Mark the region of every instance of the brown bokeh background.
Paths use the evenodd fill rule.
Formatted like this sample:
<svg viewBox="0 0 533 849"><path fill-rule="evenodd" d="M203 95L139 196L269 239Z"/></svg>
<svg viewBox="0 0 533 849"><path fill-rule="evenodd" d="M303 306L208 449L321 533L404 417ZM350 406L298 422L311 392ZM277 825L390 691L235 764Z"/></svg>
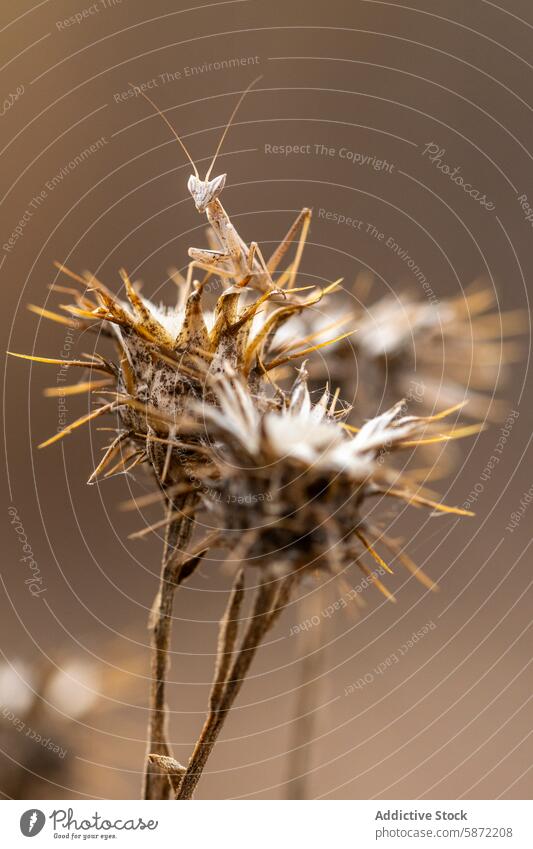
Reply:
<svg viewBox="0 0 533 849"><path fill-rule="evenodd" d="M302 271L310 283L344 277L348 283L365 267L376 273L380 293L414 281L403 262L369 234L319 217L320 209L360 219L392 237L417 261L439 297L459 293L480 274L495 290L501 309L527 308L533 238L517 197L532 192L532 9L527 0L417 3L409 7L393 2L261 2L257 0L214 3L126 0L91 3L47 0L4 5L1 12L2 98L24 89L1 117L2 246L29 207L33 213L11 251L1 250L3 349L60 356L67 330L28 313L26 303L58 304L46 287L55 279L54 259L80 270L90 268L118 291L118 268L125 266L155 300L173 298L168 268L185 266L187 246L205 244L204 225L185 190L189 169L178 146L141 98L118 99L130 84L158 79L150 94L178 127L199 162L207 160L239 92L258 74L264 75L242 108L219 163L229 176L223 202L247 241L256 238L268 253L302 205L316 211ZM399 574L391 583L399 598L395 606L368 590L363 613L320 617L318 682L309 697L312 708L304 793L314 798L527 798L531 792L530 700L530 507L513 533L505 529L532 482L526 454L531 429L526 388L528 339L522 362L513 364L495 394L518 413L500 462L479 493L473 520L402 514L394 530L410 538L409 552L441 586L437 595ZM25 798L138 797L144 748L149 666L146 621L157 583L161 539L127 540L141 518L116 508L130 491L146 492L150 484L117 478L97 488L84 485L106 434L83 430L43 452L35 447L58 427L57 401L41 397L43 387L55 384L55 368L9 360L5 375L5 506L3 557L2 676L2 793ZM305 614L300 600L288 609L255 663L198 792L200 798L278 798L288 795L290 720L298 706L303 638L290 632ZM209 562L176 597L170 694L171 734L177 759L185 763L204 717L219 619L230 579L216 562ZM500 436L501 423L496 422L463 447L459 466L439 487L449 503L462 503L476 486ZM430 141L445 149L444 158L495 204L491 212L466 195L421 154ZM8 507L16 508L47 590L33 598ZM47 692L54 669L68 669L59 703L30 697L26 688ZM338 155L341 147L393 163L390 173L354 164ZM265 145L310 145L310 153L284 155L267 152ZM26 734L28 728L68 749L62 758ZM415 631L428 631L397 663L389 662ZM101 147L72 170L67 163L103 136ZM70 420L83 412L88 402L74 397L67 402ZM67 28L60 22L85 8L87 15ZM316 155L315 144L336 149L334 156ZM90 350L95 340L76 339L77 351ZM345 695L350 685L366 677L366 684ZM67 167L52 191L46 184ZM11 713L25 722L18 731Z"/></svg>

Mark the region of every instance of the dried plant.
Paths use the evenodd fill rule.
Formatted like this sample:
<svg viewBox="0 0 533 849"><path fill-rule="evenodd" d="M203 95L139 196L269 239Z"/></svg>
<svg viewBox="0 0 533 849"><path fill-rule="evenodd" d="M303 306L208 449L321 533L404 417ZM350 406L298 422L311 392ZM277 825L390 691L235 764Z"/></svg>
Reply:
<svg viewBox="0 0 533 849"><path fill-rule="evenodd" d="M199 211L206 213L210 227L210 250L191 248L187 276L174 275L180 294L174 307L157 306L146 298L124 270L121 274L125 295L120 297L90 273L81 276L60 265L77 287L54 284L53 289L71 297L60 313L32 306L40 316L104 336L114 345L114 359L92 352L75 361L16 354L29 360L85 370L91 376L67 388L46 390L49 396L82 393L97 397L97 406L40 445L49 446L102 415L114 415L115 434L89 479L89 483L146 468L156 487L141 503L162 502L164 516L135 535L163 529L165 537L159 585L150 620L153 652L148 743L143 793L147 799L191 798L257 650L302 581L344 580L357 568L391 601L396 600L382 577L390 571L386 551L431 590L435 584L411 560L405 550L367 518L371 498L390 499L435 512L471 515L467 510L443 505L390 462L396 453L465 436L480 428L445 426L442 421L463 408L464 386L455 398L453 382L424 397L431 409L427 416L410 416L401 398L413 367L407 352L412 333L424 341L444 332L461 360L472 313L481 357L475 373L482 386L490 384L482 366L496 355L493 343L485 341L498 329L486 292L472 292L464 304L457 300L442 303L437 315L427 303L385 300L377 306L379 333L373 320L333 305L325 319L315 311L318 302L338 287L340 280L323 289L295 288L311 214L304 208L267 262L256 242L245 244L219 201L226 175L209 179L227 127L203 181L194 165L188 188ZM214 545L224 546L237 572L220 628L216 664L206 720L188 764L183 767L172 755L167 732L166 690L174 593ZM339 400L340 392L321 387L318 401L312 401L305 364L291 387L286 388L287 365L324 347L339 372L334 381L349 387L340 341L358 329L351 352L374 365L398 361L393 387L399 393L387 411L372 417L375 407L358 405L359 429L347 421L351 407ZM194 539L197 517L209 514L216 529L203 539ZM248 624L240 624L247 582L255 587ZM206 305L206 282L216 276L220 293L212 309ZM275 280L278 267L294 242L294 258ZM424 346L428 371L433 367L431 345ZM308 370L320 375L312 360Z"/></svg>
<svg viewBox="0 0 533 849"><path fill-rule="evenodd" d="M497 308L495 293L483 282L475 281L462 296L434 301L423 299L406 290L380 298L365 309L357 310L352 319L358 332L352 339L357 358L367 384L369 369L380 394L383 390L387 398L412 397L426 410L440 409L468 400L465 413L473 418L500 417L506 405L493 397L496 386L504 382L509 365L522 357L522 347L508 338L524 332L527 327L527 315L521 310L502 312ZM353 383L351 389L344 384L345 393L353 392Z"/></svg>
<svg viewBox="0 0 533 849"><path fill-rule="evenodd" d="M176 795L178 799L190 799L258 647L277 619L300 580L337 576L343 579L349 565L357 565L389 600L396 599L370 566L377 564L384 572L392 571L377 549L378 542L390 551L428 588L435 585L392 540L365 519L364 510L369 499L376 496L399 499L410 505L460 515L472 515L466 509L445 506L405 483L381 461L384 455L431 441L436 442L462 435L462 429L440 428L440 421L458 407L425 418L405 415L401 403L368 422L355 434L339 420L343 414L336 411L337 398L326 391L316 404L311 403L304 366L289 393L283 393L281 406L262 411L242 380L229 371L213 383L217 405L203 404L202 413L218 473L209 486L219 494L206 500L206 506L218 513L232 561L246 562L246 571L255 566L256 591L251 619L238 647L238 622L244 594L245 568L240 568L221 627L215 677L210 696L208 716Z"/></svg>
<svg viewBox="0 0 533 849"><path fill-rule="evenodd" d="M285 798L302 800L311 798L310 777L312 766L313 743L319 724L319 704L323 681L327 672L326 663L327 647L322 646L322 636L320 627L305 627L299 635L299 639L293 643L296 655L296 680L294 684L294 696L293 711L289 726L289 737L287 747ZM314 593L307 593L296 601L298 622L319 622L323 601L326 597L328 588L320 585Z"/></svg>
<svg viewBox="0 0 533 849"><path fill-rule="evenodd" d="M303 337L310 333L317 339L325 338L332 328L347 326L354 330L349 345L332 345L325 360L315 359L311 365L310 374L313 385L320 386L333 374L344 399L356 402L353 412L391 405L404 396L417 404L419 409L429 413L468 400L463 413L474 419L485 418L500 419L508 406L495 395L495 390L504 387L512 364L521 360L524 354L523 346L513 339L528 331L528 316L524 310L500 311L494 290L487 283L479 280L470 285L461 296L441 299L423 297L407 287L377 298L370 298L375 279L368 272L359 272L349 300L336 299L291 319L279 337L289 352L293 343L291 332Z"/></svg>
<svg viewBox="0 0 533 849"><path fill-rule="evenodd" d="M230 365L252 393L260 410L279 404L268 373L314 350L307 337L288 354L276 344L276 333L290 317L312 307L338 284L301 296L299 289L282 290L276 287L253 299L245 286L230 286L222 291L213 310L203 309L202 298L208 273L202 283L176 278L181 293L176 308L158 307L142 296L125 271L120 272L128 301L122 300L92 274L80 276L60 264L59 268L78 284L82 290L55 285L51 288L72 296L74 302L61 307L71 318L44 308L31 307L37 314L62 324L99 332L113 341L116 352L115 362L95 353L67 361L31 355L13 354L32 361L71 367L104 374L102 378L85 380L67 387L47 389L48 396L94 392L101 399L98 406L40 444L44 448L72 433L75 429L103 415L117 415L116 433L87 482L92 483L146 465L157 483L156 500L162 500L166 511L162 520L138 533L138 537L160 527L166 532L159 587L150 621L154 651L153 658L149 755L169 756L166 726L165 688L169 653L171 617L175 588L193 572L216 538L212 534L185 553L191 538L203 480L209 472L209 458L200 436L183 431L186 411L191 412L191 402L212 397L211 382ZM148 758L144 793L147 798L160 798L168 793L167 780ZM292 278L285 272L282 276L288 284Z"/></svg>
<svg viewBox="0 0 533 849"><path fill-rule="evenodd" d="M408 503L428 506L435 510L465 514L462 510L441 505L401 485L397 474L382 460L395 451L429 443L444 442L470 433L472 428L441 429L441 420L461 408L459 404L432 417L406 416L402 401L386 412L367 421L359 430L343 423L347 411L335 410L339 401L326 390L318 402L313 405L307 386L307 373L303 365L290 392L285 395L280 408L262 411L239 378L229 374L214 385L217 406L202 406L206 428L219 440L212 443L212 450L219 467L219 478L211 484L220 490L221 497L216 503L224 513L223 527L246 534L246 549L240 556L258 557L278 574L300 569L302 552L309 568L334 568L339 546L346 548L339 560L344 564L352 550L353 537L367 531L359 508L367 498L378 495L403 499Z"/></svg>

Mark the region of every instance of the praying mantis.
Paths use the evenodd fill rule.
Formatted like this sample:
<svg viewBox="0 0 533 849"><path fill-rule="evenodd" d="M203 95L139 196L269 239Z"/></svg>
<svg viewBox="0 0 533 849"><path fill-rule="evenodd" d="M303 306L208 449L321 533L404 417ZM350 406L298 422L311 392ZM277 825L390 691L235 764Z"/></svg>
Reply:
<svg viewBox="0 0 533 849"><path fill-rule="evenodd" d="M248 285L264 293L282 293L284 289L293 289L307 237L312 214L311 209L303 208L270 258L266 261L257 242L253 241L248 245L240 236L219 198L225 185L227 174L222 174L211 179L213 169L229 129L246 95L262 77L258 77L243 91L224 129L204 179L200 177L197 167L186 146L166 116L146 93L137 86L131 86L142 95L165 122L181 146L193 168L194 173L190 175L187 185L198 212L205 215L215 238L214 244L211 249L189 248L188 253L192 261L189 265L187 283L191 285L194 269L204 270L209 275L213 274L234 281L234 286L240 288ZM298 242L294 260L274 285L272 276L298 233Z"/></svg>

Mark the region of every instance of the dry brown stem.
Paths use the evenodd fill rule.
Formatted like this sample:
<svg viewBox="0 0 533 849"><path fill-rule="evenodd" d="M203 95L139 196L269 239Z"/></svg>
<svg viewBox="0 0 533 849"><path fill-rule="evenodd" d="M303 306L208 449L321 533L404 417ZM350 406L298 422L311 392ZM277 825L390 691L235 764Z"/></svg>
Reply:
<svg viewBox="0 0 533 849"><path fill-rule="evenodd" d="M286 799L310 799L309 778L311 766L312 745L315 733L315 723L323 657L320 647L320 627L315 626L306 632L296 645L300 654L299 663L299 685L296 693L294 713L289 731L289 742L287 754L287 776ZM323 595L319 590L311 601L308 597L301 606L301 621L312 620L313 615L318 615Z"/></svg>
<svg viewBox="0 0 533 849"><path fill-rule="evenodd" d="M209 701L209 712L178 792L176 799L190 800L224 724L227 716L240 690L259 645L287 603L295 580L294 575L260 584L257 588L251 617L239 649L231 662L234 647L238 633L237 617L241 607L244 591L242 570L236 579L221 626L215 675Z"/></svg>
<svg viewBox="0 0 533 849"><path fill-rule="evenodd" d="M170 785L167 777L148 756L157 755L168 757L171 755L167 737L166 679L168 674L172 610L175 591L178 582L183 559L180 555L189 541L193 526L193 519L185 511L185 515L169 523L166 532L159 587L152 610L149 625L152 635L152 679L150 697L149 735L144 780L144 799L168 799L170 790ZM181 509L186 511L193 506L196 496L188 494L180 498L179 502L168 500L167 509L169 514Z"/></svg>
<svg viewBox="0 0 533 849"><path fill-rule="evenodd" d="M149 754L148 759L150 763L158 768L162 773L166 774L170 786L174 794L177 794L183 776L186 770L181 764L172 757L154 754Z"/></svg>

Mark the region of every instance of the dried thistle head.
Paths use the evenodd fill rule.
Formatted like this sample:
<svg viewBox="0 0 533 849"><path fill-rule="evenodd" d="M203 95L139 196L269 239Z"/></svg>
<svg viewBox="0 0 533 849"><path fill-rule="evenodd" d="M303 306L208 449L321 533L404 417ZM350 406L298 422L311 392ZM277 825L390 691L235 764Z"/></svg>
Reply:
<svg viewBox="0 0 533 849"><path fill-rule="evenodd" d="M275 290L259 295L237 285L224 289L211 310L204 306L204 284L177 279L180 295L176 307L157 306L143 296L124 271L120 271L126 298L119 297L93 275L79 276L63 266L59 266L81 289L53 287L72 296L73 302L61 306L69 317L38 307L31 308L43 317L98 333L112 340L117 355L114 362L98 354L85 355L81 360L60 360L28 356L32 360L83 368L90 373L101 372L106 377L46 391L48 395L95 391L103 403L43 443L42 447L52 444L83 424L103 414L115 414L118 420L118 432L88 481L131 469L142 463L148 464L161 485L186 484L197 465L205 465L205 457L194 435L187 441L181 440L185 410L190 411L192 401L207 399L216 404L216 397L210 389L213 378L231 368L254 395L259 409L280 403L272 389L269 372L307 352L304 340L288 353L277 344L276 335L290 317L310 308L332 289L318 290L300 298L298 289L291 290L287 296Z"/></svg>
<svg viewBox="0 0 533 849"><path fill-rule="evenodd" d="M312 403L307 386L307 375L303 366L292 388L278 409L261 410L241 379L236 376L218 382L214 388L218 405L203 405L205 426L212 439L212 455L219 472L218 480L213 481L214 498L205 500L218 514L227 534L232 559L248 561L275 574L322 572L339 574L354 561L389 598L390 593L363 561L367 554L387 571L387 566L369 539L378 537L394 551L394 542L375 530L365 519L365 504L373 496L392 497L414 505L462 515L471 515L466 511L436 503L420 490L414 491L383 461L390 453L429 441L444 441L452 435L450 431L441 429L439 423L443 415L424 418L406 415L403 404L399 403L383 414L367 421L357 433L340 421L345 411L337 411L337 398L325 391L317 403ZM429 586L431 581L420 573L406 556L401 555L403 563Z"/></svg>
<svg viewBox="0 0 533 849"><path fill-rule="evenodd" d="M408 396L422 404L425 409L440 409L468 399L467 414L474 417L500 414L500 403L492 398L495 387L505 376L504 367L521 356L520 347L504 338L523 333L526 315L521 311L500 312L495 309L496 301L493 291L483 284L474 283L463 296L434 302L421 299L407 292L383 297L354 317L357 332L352 341L363 370L366 365L388 397Z"/></svg>

